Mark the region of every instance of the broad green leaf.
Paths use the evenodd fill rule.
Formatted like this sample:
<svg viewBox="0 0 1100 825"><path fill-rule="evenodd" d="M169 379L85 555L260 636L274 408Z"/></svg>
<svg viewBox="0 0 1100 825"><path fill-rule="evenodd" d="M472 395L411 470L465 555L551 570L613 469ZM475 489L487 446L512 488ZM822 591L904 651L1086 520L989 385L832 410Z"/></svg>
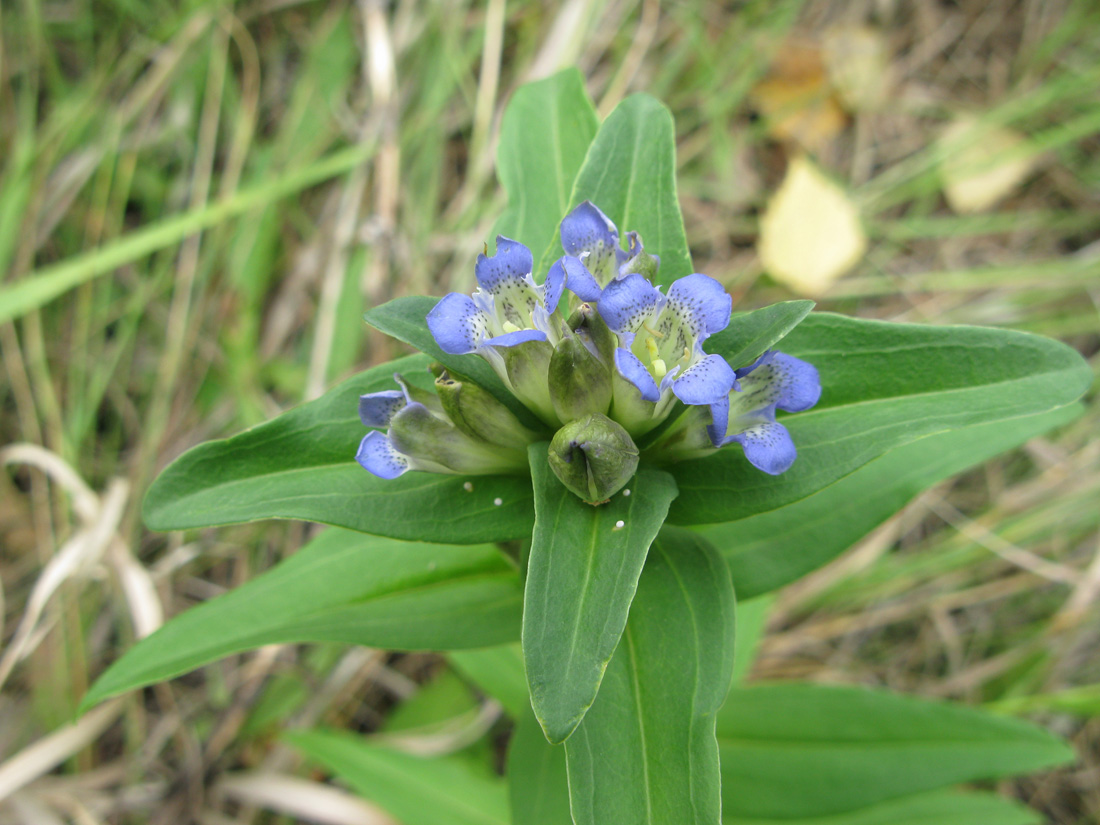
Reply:
<svg viewBox="0 0 1100 825"><path fill-rule="evenodd" d="M733 680L735 684L742 682L750 671L761 639L765 632L768 613L774 600L771 596L765 595L746 601L740 598L737 603L735 653ZM735 594L738 587L735 583Z"/></svg>
<svg viewBox="0 0 1100 825"><path fill-rule="evenodd" d="M790 432L800 455L792 468L779 476L769 476L750 466L735 444L704 458L671 465L681 492L669 513L670 523L699 525L734 521L784 506L818 492L886 452L926 436L974 425L1040 413L1070 404L1080 397L1091 381L1091 370L1078 353L1056 341L1024 333L974 327L933 327L851 319L831 314L810 315L783 340L782 350L811 362L819 369L823 391L816 408L781 419Z"/></svg>
<svg viewBox="0 0 1100 825"><path fill-rule="evenodd" d="M734 315L725 329L709 337L705 348L707 352L721 353L733 367L738 368L749 365L784 337L807 316L814 306L814 301L796 300L779 303L741 314Z"/></svg>
<svg viewBox="0 0 1100 825"><path fill-rule="evenodd" d="M418 757L369 742L359 735L334 731L313 730L285 732L284 739L313 760L321 763L365 798L375 803L406 825L509 825L506 789L503 781L489 778L472 769L462 759Z"/></svg>
<svg viewBox="0 0 1100 825"><path fill-rule="evenodd" d="M583 75L572 67L543 80L525 84L515 91L503 114L497 156L497 174L508 195L509 207L498 220L493 232L521 242L537 254L546 248L556 236L560 222L570 209L570 197L575 179L598 127L598 118L585 89ZM545 277L545 271L535 272L536 281Z"/></svg>
<svg viewBox="0 0 1100 825"><path fill-rule="evenodd" d="M530 712L530 701L525 677L521 645L517 642L500 646L451 652L448 656L453 666L482 690L500 702L506 710L515 720Z"/></svg>
<svg viewBox="0 0 1100 825"><path fill-rule="evenodd" d="M440 348L426 325L426 316L440 299L426 296L405 296L369 310L363 315L366 321L380 331L410 345L456 373L468 377L487 390L510 409L528 426L537 430L546 427L515 398L485 359L475 354L455 355L446 353ZM471 267L470 293L476 286Z"/></svg>
<svg viewBox="0 0 1100 825"><path fill-rule="evenodd" d="M500 644L519 637L521 610L521 590L516 570L492 546L455 546L406 543L336 529L329 530L270 571L221 596L177 616L152 635L138 643L104 673L83 700L86 707L112 695L167 679L230 654L273 643L335 642L401 649L450 649Z"/></svg>
<svg viewBox="0 0 1100 825"><path fill-rule="evenodd" d="M572 825L567 777L565 746L551 744L547 741L536 718L529 709L518 721L509 746L507 770L512 812L512 825Z"/></svg>
<svg viewBox="0 0 1100 825"><path fill-rule="evenodd" d="M1076 404L1038 415L972 426L924 438L891 451L813 495L789 505L727 524L704 527L699 530L718 547L728 561L739 597L748 598L777 589L832 560L904 506L920 492L949 477L993 457L1055 427L1068 423L1080 415L1081 407Z"/></svg>
<svg viewBox="0 0 1100 825"><path fill-rule="evenodd" d="M723 817L723 825L1040 825L1042 817L1032 810L1016 802L992 793L936 791L838 814L791 819Z"/></svg>
<svg viewBox="0 0 1100 825"><path fill-rule="evenodd" d="M529 447L536 515L525 586L522 643L532 706L550 742L561 743L572 733L595 698L606 666L619 642L649 547L660 529L677 488L671 476L661 471L641 469L628 484L630 495L617 495L601 506L588 505L571 492L553 474L546 457L548 445L544 441Z"/></svg>
<svg viewBox="0 0 1100 825"><path fill-rule="evenodd" d="M962 706L938 703L887 692L861 688L791 683L734 688L719 714L717 730L721 753L723 812L728 819L790 819L818 817L859 809L893 799L960 783L1024 773L1072 761L1073 750L1044 730L1017 720L1004 718Z"/></svg>
<svg viewBox="0 0 1100 825"><path fill-rule="evenodd" d="M712 825L720 819L720 778L714 724L732 674L734 634L734 595L723 560L709 544L690 531L665 528L653 543L620 644L608 667L597 699L566 746L571 808L576 825Z"/></svg>
<svg viewBox="0 0 1100 825"><path fill-rule="evenodd" d="M231 438L198 445L176 460L155 480L144 501L143 517L153 530L170 530L275 518L304 519L400 539L463 543L509 540L529 536L533 519L532 496L525 482L513 476L460 476L410 472L392 481L377 478L358 465L354 458L359 442L367 432L357 416L358 394L396 388L392 378L395 371L427 386L431 380L426 356L411 356L369 370L338 385L322 397ZM473 490L463 488L469 480Z"/></svg>
<svg viewBox="0 0 1100 825"><path fill-rule="evenodd" d="M625 98L604 121L591 144L575 182L569 204L570 209L586 199L591 201L617 224L622 238L627 231L638 231L647 250L660 256L661 263L657 282L664 285L692 272L692 266L676 189L675 131L672 115L664 105L650 95L636 94ZM556 238L542 256L537 271L544 272L563 252Z"/></svg>

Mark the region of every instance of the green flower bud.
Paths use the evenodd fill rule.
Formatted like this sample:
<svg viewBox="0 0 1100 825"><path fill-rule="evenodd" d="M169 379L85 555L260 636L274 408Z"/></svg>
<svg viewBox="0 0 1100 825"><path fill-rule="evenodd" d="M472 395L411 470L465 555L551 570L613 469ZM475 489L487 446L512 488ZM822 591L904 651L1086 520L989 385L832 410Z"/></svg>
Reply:
<svg viewBox="0 0 1100 825"><path fill-rule="evenodd" d="M588 332L582 328L575 333L570 331L557 345L550 360L548 378L552 403L559 418L564 421L571 421L590 413L606 414L612 399L611 372L609 366L587 347L584 340Z"/></svg>
<svg viewBox="0 0 1100 825"><path fill-rule="evenodd" d="M459 430L479 440L505 447L520 448L538 439L538 435L524 426L510 410L483 388L467 379L461 379L445 370L441 370L436 377L435 388L445 414Z"/></svg>
<svg viewBox="0 0 1100 825"><path fill-rule="evenodd" d="M582 338L606 364L614 364L614 350L619 346L617 336L612 332L593 306L588 303L582 303L570 316L567 322L567 327Z"/></svg>
<svg viewBox="0 0 1100 825"><path fill-rule="evenodd" d="M464 474L482 474L516 472L528 468L526 453L521 444L515 449L506 449L471 436L420 403L411 403L396 413L390 422L388 437L394 449L414 461L417 469Z"/></svg>
<svg viewBox="0 0 1100 825"><path fill-rule="evenodd" d="M638 464L638 449L629 435L621 426L604 415L593 413L582 418L571 421L558 431L551 442L548 456L550 466L559 479L569 490L590 504L601 504L624 487L636 471Z"/></svg>
<svg viewBox="0 0 1100 825"><path fill-rule="evenodd" d="M560 422L555 413L548 386L547 377L549 364L553 349L548 341L530 341L513 346L499 348L498 356L501 360L508 385L518 399L541 419L551 426L557 426Z"/></svg>

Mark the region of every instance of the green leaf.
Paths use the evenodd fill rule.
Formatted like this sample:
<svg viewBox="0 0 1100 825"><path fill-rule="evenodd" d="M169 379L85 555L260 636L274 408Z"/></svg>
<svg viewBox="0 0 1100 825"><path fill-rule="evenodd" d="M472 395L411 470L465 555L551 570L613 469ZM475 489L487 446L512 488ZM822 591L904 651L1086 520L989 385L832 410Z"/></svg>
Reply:
<svg viewBox="0 0 1100 825"><path fill-rule="evenodd" d="M518 638L521 613L521 592L517 571L492 546L455 546L405 543L339 530L328 530L278 566L236 589L177 616L152 635L138 643L104 673L83 700L86 708L111 695L167 679L230 654L273 643L338 642L396 649L450 649L498 644Z"/></svg>
<svg viewBox="0 0 1100 825"><path fill-rule="evenodd" d="M765 632L768 615L774 599L766 595L746 601L739 597L737 605L735 651L735 659L732 679L735 684L742 682L751 670L759 644ZM735 583L735 594L738 589Z"/></svg>
<svg viewBox="0 0 1100 825"><path fill-rule="evenodd" d="M460 476L410 472L392 481L377 478L358 465L354 458L359 442L367 431L358 419L358 394L395 388L392 375L399 371L414 383L431 386L426 356L412 356L371 369L346 381L314 401L231 438L198 445L176 460L155 480L144 501L143 516L151 530L172 530L274 518L303 519L401 539L464 543L510 540L529 536L533 519L532 496L525 483L512 476ZM472 491L462 486L469 479Z"/></svg>
<svg viewBox="0 0 1100 825"><path fill-rule="evenodd" d="M517 720L530 712L530 702L524 669L521 645L517 643L493 647L450 652L448 657L454 667L486 693L498 700L509 714Z"/></svg>
<svg viewBox="0 0 1100 825"><path fill-rule="evenodd" d="M818 817L863 808L889 800L964 782L996 778L1037 770L1074 760L1073 750L1046 731L1023 722L956 705L942 704L891 693L860 688L803 684L772 684L733 689L720 713L717 726L722 768L723 815L733 819L790 819Z"/></svg>
<svg viewBox="0 0 1100 825"><path fill-rule="evenodd" d="M497 156L497 173L509 197L509 207L497 221L493 232L521 242L537 253L547 247L556 236L560 222L570 209L569 200L575 178L598 127L598 118L585 89L583 75L572 67L543 80L522 85L514 94L503 114ZM546 271L535 272L536 280L541 280Z"/></svg>
<svg viewBox="0 0 1100 825"><path fill-rule="evenodd" d="M809 497L780 508L731 523L700 528L701 533L718 547L728 561L739 597L748 598L777 589L832 560L904 506L920 492L949 477L985 461L1055 427L1068 423L1079 416L1082 408L1077 404L1038 415L972 426L924 438L891 451Z"/></svg>
<svg viewBox="0 0 1100 825"><path fill-rule="evenodd" d="M1034 811L1015 802L992 793L939 791L896 800L839 814L792 819L723 817L723 825L1040 825L1043 818Z"/></svg>
<svg viewBox="0 0 1100 825"><path fill-rule="evenodd" d="M546 429L544 425L515 398L485 359L475 354L454 355L446 353L439 347L426 324L425 318L438 302L438 298L423 296L405 296L369 310L364 315L364 319L378 330L410 345L456 373L468 377L487 390L513 412L528 426L536 430ZM474 286L474 280L471 268L471 292Z"/></svg>
<svg viewBox="0 0 1100 825"><path fill-rule="evenodd" d="M571 735L596 697L602 676L620 638L650 544L659 531L677 488L671 476L658 470L640 470L628 484L631 495L617 495L601 506L588 505L567 489L552 472L547 461L547 443L529 446L536 514L525 589L522 640L531 703L549 741L559 744Z"/></svg>
<svg viewBox="0 0 1100 825"><path fill-rule="evenodd" d="M572 825L564 746L550 744L546 739L537 720L529 709L519 718L509 746L507 772L510 793L513 825Z"/></svg>
<svg viewBox="0 0 1100 825"><path fill-rule="evenodd" d="M814 306L814 301L796 300L779 303L741 314L734 315L725 329L709 337L705 348L707 352L721 353L734 368L746 367L782 339L807 316Z"/></svg>
<svg viewBox="0 0 1100 825"><path fill-rule="evenodd" d="M596 701L565 746L572 808L576 825L657 825L694 823L712 825L719 820L720 798L718 753L714 734L715 716L730 682L733 664L734 598L727 571L717 552L694 532L665 528L652 546L621 642L608 668Z"/></svg>
<svg viewBox="0 0 1100 825"><path fill-rule="evenodd" d="M939 327L893 324L818 313L807 318L784 339L783 351L807 360L819 369L823 391L816 408L781 419L791 434L800 455L791 470L771 477L751 467L735 444L707 457L670 466L681 492L668 514L671 523L695 525L734 521L781 507L818 492L884 453L922 437L982 423L1016 418L1066 406L1081 396L1091 381L1091 370L1078 353L1059 342L1025 333L974 327Z"/></svg>
<svg viewBox="0 0 1100 825"><path fill-rule="evenodd" d="M342 732L313 730L285 732L284 739L311 758L327 767L364 797L374 802L406 825L508 825L509 821L504 781L489 778L472 769L461 759L420 757L371 743L356 735Z"/></svg>
<svg viewBox="0 0 1100 825"><path fill-rule="evenodd" d="M575 182L570 200L571 208L587 199L595 204L616 223L621 233L638 231L647 251L660 255L661 263L657 283L666 284L693 271L676 190L675 130L672 115L662 103L649 95L635 94L624 99L604 121L592 142ZM544 273L563 252L556 238L542 256L537 271Z"/></svg>

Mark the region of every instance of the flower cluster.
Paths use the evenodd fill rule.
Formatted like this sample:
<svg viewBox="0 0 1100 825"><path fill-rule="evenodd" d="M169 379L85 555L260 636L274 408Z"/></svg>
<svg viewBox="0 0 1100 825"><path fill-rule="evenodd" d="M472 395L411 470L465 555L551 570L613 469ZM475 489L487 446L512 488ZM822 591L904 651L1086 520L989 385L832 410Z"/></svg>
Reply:
<svg viewBox="0 0 1100 825"><path fill-rule="evenodd" d="M588 502L603 501L627 484L641 458L661 462L704 455L736 441L751 464L774 475L789 469L797 453L787 430L776 419L776 411L797 412L814 406L821 392L815 367L781 352L769 351L752 364L735 369L721 355L705 353L703 343L731 321L731 299L716 280L697 272L675 281L665 294L653 284L660 258L646 252L638 233L628 233L627 250L621 248L617 227L593 204L585 201L560 224L564 255L551 266L543 284L534 283L532 251L515 241L499 236L494 256L479 255L475 268L477 288L473 294L450 293L425 318L438 347L448 354L478 354L489 363L510 392L542 423L530 428L485 389L436 365L434 393L395 375L400 389L361 396L360 419L372 430L361 442L356 460L373 474L390 479L410 470L465 474L508 473L526 469L526 445L551 437L550 464L564 484ZM656 435L641 454L634 441L656 430Z"/></svg>

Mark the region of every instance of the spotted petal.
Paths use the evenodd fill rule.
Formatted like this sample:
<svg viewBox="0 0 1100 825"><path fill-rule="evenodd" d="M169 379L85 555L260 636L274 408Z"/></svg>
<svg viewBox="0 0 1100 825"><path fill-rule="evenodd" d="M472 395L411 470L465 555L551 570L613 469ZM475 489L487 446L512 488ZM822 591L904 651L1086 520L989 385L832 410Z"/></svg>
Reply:
<svg viewBox="0 0 1100 825"><path fill-rule="evenodd" d="M359 396L359 415L363 424L368 427L387 427L392 417L407 404L406 394L398 389L378 392Z"/></svg>
<svg viewBox="0 0 1100 825"><path fill-rule="evenodd" d="M450 293L440 300L426 317L428 327L436 342L444 352L451 354L465 354L475 351L487 335L490 320L488 316L474 301L470 296L459 293Z"/></svg>
<svg viewBox="0 0 1100 825"><path fill-rule="evenodd" d="M736 441L742 445L746 458L757 468L771 475L780 475L792 466L797 456L796 449L788 431L783 425L773 421L761 420L744 431L728 437L727 442Z"/></svg>
<svg viewBox="0 0 1100 825"><path fill-rule="evenodd" d="M705 274L695 273L676 280L669 289L664 315L671 314L680 319L681 323L690 329L693 336L700 341L728 326L731 315L732 299L719 282Z"/></svg>
<svg viewBox="0 0 1100 825"><path fill-rule="evenodd" d="M359 464L374 475L384 479L394 479L409 470L409 462L407 458L395 450L387 435L377 430L367 434L361 441L355 458Z"/></svg>
<svg viewBox="0 0 1100 825"><path fill-rule="evenodd" d="M807 362L781 352L776 352L772 365L779 379L781 385L777 402L777 408L790 412L799 412L812 408L820 398L821 388L819 376L815 367Z"/></svg>
<svg viewBox="0 0 1100 825"><path fill-rule="evenodd" d="M580 259L572 256L563 256L551 269L552 274L555 267L560 266L566 277L566 286L582 300L588 302L594 302L598 301L603 290L592 274Z"/></svg>
<svg viewBox="0 0 1100 825"><path fill-rule="evenodd" d="M543 286L544 291L543 302L546 312L551 315L556 309L565 287L567 279L567 273L559 260L550 268Z"/></svg>
<svg viewBox="0 0 1100 825"><path fill-rule="evenodd" d="M712 354L694 364L673 380L672 391L684 404L695 405L709 405L728 397L735 379L734 372L722 356Z"/></svg>
<svg viewBox="0 0 1100 825"><path fill-rule="evenodd" d="M600 285L606 285L616 273L618 266L627 256L619 247L619 235L616 226L605 214L589 201L584 201L563 219L560 230L562 245L566 255L580 259Z"/></svg>
<svg viewBox="0 0 1100 825"><path fill-rule="evenodd" d="M617 333L636 333L651 316L663 297L658 289L652 286L642 275L630 274L622 278L612 281L603 291L598 304L599 314L611 330Z"/></svg>
<svg viewBox="0 0 1100 825"><path fill-rule="evenodd" d="M794 412L804 411L814 406L820 397L821 389L817 370L811 364L780 352L768 352L746 374L739 370L743 393L733 399L734 406L741 412L750 412L772 405L785 411Z"/></svg>
<svg viewBox="0 0 1100 825"><path fill-rule="evenodd" d="M615 350L615 365L620 374L636 387L644 400L656 403L660 398L660 393L656 383L644 365L630 350L620 347Z"/></svg>

